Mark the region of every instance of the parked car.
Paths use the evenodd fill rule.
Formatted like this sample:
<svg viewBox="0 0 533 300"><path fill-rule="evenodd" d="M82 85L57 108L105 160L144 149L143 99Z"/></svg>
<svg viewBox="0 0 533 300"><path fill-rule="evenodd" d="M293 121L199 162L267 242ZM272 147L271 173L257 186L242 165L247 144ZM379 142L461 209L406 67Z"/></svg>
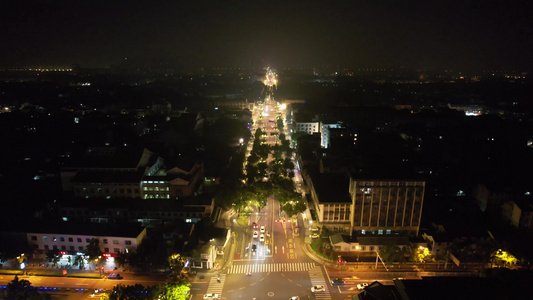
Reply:
<svg viewBox="0 0 533 300"><path fill-rule="evenodd" d="M315 233L311 234L313 235L309 235L311 236L309 237L314 239L315 238L319 238L319 234Z"/></svg>
<svg viewBox="0 0 533 300"><path fill-rule="evenodd" d="M261 226L260 228L260 232L263 233L265 233L265 226Z"/></svg>
<svg viewBox="0 0 533 300"><path fill-rule="evenodd" d="M121 279L124 277L120 276L120 274L116 273L112 273L108 275L108 279Z"/></svg>
<svg viewBox="0 0 533 300"><path fill-rule="evenodd" d="M253 238L258 238L258 233L259 232L255 231L253 233Z"/></svg>
<svg viewBox="0 0 533 300"><path fill-rule="evenodd" d="M294 296L290 298L288 299L290 300L300 300L300 297L298 296Z"/></svg>
<svg viewBox="0 0 533 300"><path fill-rule="evenodd" d="M311 289L311 290L313 293L316 292L320 292L325 291L325 287L322 285L316 285L318 286L313 286Z"/></svg>
<svg viewBox="0 0 533 300"><path fill-rule="evenodd" d="M332 283L330 284L335 285L344 285L345 283L346 282L342 279L336 278L330 282Z"/></svg>
<svg viewBox="0 0 533 300"><path fill-rule="evenodd" d="M265 239L264 234L261 234L259 240L261 242L265 242Z"/></svg>
<svg viewBox="0 0 533 300"><path fill-rule="evenodd" d="M368 283L359 283L361 284L357 284L357 289L361 290L368 286Z"/></svg>
<svg viewBox="0 0 533 300"><path fill-rule="evenodd" d="M208 300L215 299L220 299L220 295L219 294L215 294L211 293L209 294L205 294L203 298L204 299L210 299Z"/></svg>

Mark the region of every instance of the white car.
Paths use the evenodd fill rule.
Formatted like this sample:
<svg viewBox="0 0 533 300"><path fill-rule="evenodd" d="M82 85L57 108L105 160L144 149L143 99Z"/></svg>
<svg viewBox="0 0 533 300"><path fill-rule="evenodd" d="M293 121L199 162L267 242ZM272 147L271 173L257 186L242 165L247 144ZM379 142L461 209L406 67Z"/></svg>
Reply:
<svg viewBox="0 0 533 300"><path fill-rule="evenodd" d="M203 298L204 299L220 299L220 298L219 294L215 294L211 293L209 294L205 294Z"/></svg>
<svg viewBox="0 0 533 300"><path fill-rule="evenodd" d="M290 300L300 300L300 297L298 296L294 296L289 299Z"/></svg>
<svg viewBox="0 0 533 300"><path fill-rule="evenodd" d="M264 234L261 234L259 240L261 242L265 242L265 239Z"/></svg>
<svg viewBox="0 0 533 300"><path fill-rule="evenodd" d="M319 229L316 227L312 227L310 230L313 232L317 232Z"/></svg>
<svg viewBox="0 0 533 300"><path fill-rule="evenodd" d="M325 291L325 287L321 285L316 285L318 286L313 286L311 289L311 290L313 293L318 292L320 292Z"/></svg>
<svg viewBox="0 0 533 300"><path fill-rule="evenodd" d="M265 226L261 226L260 228L260 232L263 233L265 232Z"/></svg>
<svg viewBox="0 0 533 300"><path fill-rule="evenodd" d="M253 238L258 238L258 233L259 232L255 231L253 233Z"/></svg>
<svg viewBox="0 0 533 300"><path fill-rule="evenodd" d="M313 234L309 236L314 239L315 238L319 238L319 235L316 233Z"/></svg>
<svg viewBox="0 0 533 300"><path fill-rule="evenodd" d="M361 284L357 284L357 289L361 290L368 286L368 283L359 283Z"/></svg>

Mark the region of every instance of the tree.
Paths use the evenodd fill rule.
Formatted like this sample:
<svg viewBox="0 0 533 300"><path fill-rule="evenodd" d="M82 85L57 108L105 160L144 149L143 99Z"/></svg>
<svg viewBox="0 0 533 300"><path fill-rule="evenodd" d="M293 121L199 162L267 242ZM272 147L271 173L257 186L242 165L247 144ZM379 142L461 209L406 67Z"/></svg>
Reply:
<svg viewBox="0 0 533 300"><path fill-rule="evenodd" d="M59 261L61 257L59 254L58 250L48 250L50 251L46 251L46 257L48 261L54 264L57 264Z"/></svg>
<svg viewBox="0 0 533 300"><path fill-rule="evenodd" d="M89 263L97 261L101 256L103 254L100 248L99 241L98 239L92 238L89 242L89 243L86 247L86 254L89 258L88 259Z"/></svg>
<svg viewBox="0 0 533 300"><path fill-rule="evenodd" d="M287 159L286 157L283 163L283 167L288 170L293 170L295 166L294 165L294 164L291 159L287 157Z"/></svg>
<svg viewBox="0 0 533 300"><path fill-rule="evenodd" d="M129 254L122 252L119 253L118 252L116 258L115 256L115 261L118 267L123 267L126 263L128 260Z"/></svg>
<svg viewBox="0 0 533 300"><path fill-rule="evenodd" d="M142 284L137 284L130 286L125 286L121 284L116 285L113 289L109 296L109 300L121 300L125 299L130 300L146 300L157 299L157 295L153 295L153 288L147 287L146 289Z"/></svg>
<svg viewBox="0 0 533 300"><path fill-rule="evenodd" d="M83 256L80 255L76 255L74 258L74 260L73 265L77 266L81 269L83 269L84 264L84 260Z"/></svg>
<svg viewBox="0 0 533 300"><path fill-rule="evenodd" d="M179 300L184 300L189 299L190 293L190 284L188 283L180 283L176 284L166 283L165 286L166 293L165 293L158 299Z"/></svg>
<svg viewBox="0 0 533 300"><path fill-rule="evenodd" d="M247 159L248 164L253 165L257 164L260 160L260 158L255 152L251 152L249 157Z"/></svg>
<svg viewBox="0 0 533 300"><path fill-rule="evenodd" d="M7 298L5 299L12 300L30 300L47 299L51 299L50 295L46 294L39 294L36 290L31 287L31 283L27 280L19 280L18 276L15 276L14 280L11 281L7 286Z"/></svg>

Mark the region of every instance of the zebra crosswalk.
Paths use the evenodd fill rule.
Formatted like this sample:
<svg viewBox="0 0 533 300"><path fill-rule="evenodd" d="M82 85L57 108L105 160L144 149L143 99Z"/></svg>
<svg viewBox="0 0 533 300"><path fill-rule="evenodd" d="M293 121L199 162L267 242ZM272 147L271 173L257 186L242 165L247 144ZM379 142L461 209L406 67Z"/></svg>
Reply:
<svg viewBox="0 0 533 300"><path fill-rule="evenodd" d="M226 274L220 274L219 277L215 276L211 277L206 293L208 294L212 293L221 295L226 277ZM218 282L218 278L220 278L220 282Z"/></svg>
<svg viewBox="0 0 533 300"><path fill-rule="evenodd" d="M228 274L254 273L282 272L286 272L309 271L315 267L315 263L268 263L266 264L248 264L234 265L228 270Z"/></svg>
<svg viewBox="0 0 533 300"><path fill-rule="evenodd" d="M308 271L312 287L313 286L324 286L326 290L322 292L318 292L314 293L314 299L316 299L331 300L331 296L324 275L322 271L322 267L320 266L316 266Z"/></svg>

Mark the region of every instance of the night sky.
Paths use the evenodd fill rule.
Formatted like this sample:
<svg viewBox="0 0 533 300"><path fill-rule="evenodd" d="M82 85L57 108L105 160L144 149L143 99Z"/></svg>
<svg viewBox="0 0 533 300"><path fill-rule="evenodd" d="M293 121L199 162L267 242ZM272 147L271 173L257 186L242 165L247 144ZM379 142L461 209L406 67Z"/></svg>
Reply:
<svg viewBox="0 0 533 300"><path fill-rule="evenodd" d="M492 70L530 70L533 60L533 1L522 0L494 1L406 1L381 1L377 0L357 1L266 1L262 0L234 1L190 1L167 0L138 1L132 0L55 1L3 0L0 5L0 67L20 67L54 65L70 66L75 63L88 67L106 67L119 64L126 58L136 60L169 62L188 67L243 67L247 66L300 67L328 66L363 67L405 67L417 69Z"/></svg>

